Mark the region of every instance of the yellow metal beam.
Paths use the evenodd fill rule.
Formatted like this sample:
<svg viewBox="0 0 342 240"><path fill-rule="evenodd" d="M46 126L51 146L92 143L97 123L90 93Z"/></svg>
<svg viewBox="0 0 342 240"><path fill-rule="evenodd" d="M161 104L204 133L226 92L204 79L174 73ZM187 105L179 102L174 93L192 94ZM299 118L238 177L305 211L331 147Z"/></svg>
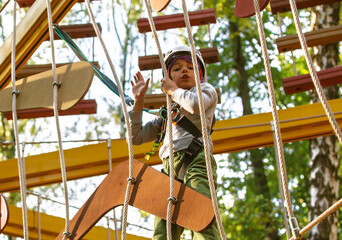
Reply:
<svg viewBox="0 0 342 240"><path fill-rule="evenodd" d="M44 213L40 213L40 223L41 239L55 239L58 235L65 227L65 220L62 218L48 215ZM23 233L22 212L21 208L9 205L9 209L10 215L9 221L3 232L3 234L14 237L23 237ZM38 215L36 211L28 210L28 216L29 238L32 239L38 239L38 232L39 226L37 220ZM85 235L84 240L90 240L107 239L108 229L100 226L95 226ZM127 234L127 240L146 240L150 238L148 238ZM110 230L111 237L115 236L114 230ZM121 230L119 233L121 237Z"/></svg>
<svg viewBox="0 0 342 240"><path fill-rule="evenodd" d="M272 113L262 113L221 121L217 121L215 127L212 137L214 144L214 154L226 153L246 150L261 147L273 145L273 138L270 123L272 117ZM314 138L334 134L323 109L320 103L290 108L278 111L281 124L281 130L284 143ZM66 162L67 176L68 180L83 178L108 173L108 154L107 143L98 143L77 148L65 150L64 154ZM61 177L58 151L39 155L26 157L26 170L27 186L31 187L61 182ZM19 190L17 159L11 159L6 161L0 162L0 192L16 191ZM111 150L113 167L119 163L128 159L128 151L127 144L125 139L112 140L112 146ZM150 165L160 164L161 162L156 153L147 163L144 159L144 154L151 149L152 143L134 146L134 157ZM328 101L340 126L342 125L342 99Z"/></svg>
<svg viewBox="0 0 342 240"><path fill-rule="evenodd" d="M46 1L44 0L37 0L27 12L23 19L18 25L16 31L16 72L18 73L42 42L48 38L48 23ZM2 89L10 82L11 67L12 37L12 35L8 36L0 48L0 89ZM71 8L78 0L52 0L51 3L52 18L54 23L59 23Z"/></svg>

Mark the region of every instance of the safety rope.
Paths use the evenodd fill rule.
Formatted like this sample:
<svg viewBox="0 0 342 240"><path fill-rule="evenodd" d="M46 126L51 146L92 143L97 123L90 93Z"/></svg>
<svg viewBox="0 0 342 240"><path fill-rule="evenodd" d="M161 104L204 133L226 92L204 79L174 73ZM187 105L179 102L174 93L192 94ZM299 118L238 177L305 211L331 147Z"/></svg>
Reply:
<svg viewBox="0 0 342 240"><path fill-rule="evenodd" d="M53 107L57 133L59 150L59 154L61 169L63 187L65 202L65 230L63 234L63 240L70 237L71 235L69 231L70 218L69 217L69 203L67 183L66 171L64 155L62 140L59 120L58 105L58 89L61 85L61 82L58 81L56 71L56 67L54 47L54 35L52 19L50 0L46 0L47 12L48 18L49 32L51 48L52 60L53 84Z"/></svg>
<svg viewBox="0 0 342 240"><path fill-rule="evenodd" d="M326 97L323 92L323 89L318 78L317 73L313 65L312 59L310 56L308 49L307 43L300 24L297 7L295 2L294 0L290 0L290 4L296 28L301 45L307 64L314 85L317 93L330 122L335 133L335 134L339 140L340 143L342 143L342 132L335 118L326 98Z"/></svg>
<svg viewBox="0 0 342 240"><path fill-rule="evenodd" d="M226 237L223 226L219 211L218 203L215 186L214 181L213 172L211 163L211 159L209 147L209 138L206 119L205 116L205 112L202 93L201 86L200 78L199 76L198 61L196 57L196 52L189 16L185 0L182 0L182 6L184 14L185 22L188 34L189 41L191 49L192 61L194 63L194 71L195 77L198 96L201 122L202 133L203 139L205 158L207 170L209 184L213 206L217 222L221 237L222 240L226 239Z"/></svg>
<svg viewBox="0 0 342 240"><path fill-rule="evenodd" d="M133 154L132 131L130 123L130 118L129 118L124 95L119 79L117 75L112 61L106 48L99 29L97 24L96 24L94 16L90 4L90 0L85 0L89 14L95 31L104 51L114 76L118 89L121 100L121 104L123 109L124 117L127 129L127 134L126 139L128 144L129 156L129 177L127 180L127 185L124 204L123 210L122 231L122 240L126 240L127 217L128 208L130 196L131 188L136 180L133 176L133 159L134 155Z"/></svg>
<svg viewBox="0 0 342 240"><path fill-rule="evenodd" d="M172 240L171 215L172 211L172 207L177 201L174 195L174 183L175 179L174 168L174 158L173 154L174 152L173 147L172 120L172 111L171 107L172 101L171 96L166 95L167 101L167 129L169 136L169 165L170 187L170 194L168 200L167 213L166 220L167 240ZM149 23L151 28L152 32L157 48L159 56L160 63L161 63L164 76L168 76L168 71L164 59L156 29L154 21L152 16L152 12L151 7L147 0L144 0L145 6L147 10Z"/></svg>
<svg viewBox="0 0 342 240"><path fill-rule="evenodd" d="M28 222L27 209L26 196L26 192L25 175L23 167L24 167L22 156L20 150L20 143L18 129L17 109L16 106L17 101L17 97L20 93L16 88L15 81L16 83L16 76L15 72L16 66L15 62L16 54L16 1L14 1L13 12L13 23L12 44L11 65L12 65L11 69L12 83L12 104L13 126L17 154L18 156L18 162L19 178L21 198L22 207L23 229L23 235L25 240L29 240Z"/></svg>
<svg viewBox="0 0 342 240"><path fill-rule="evenodd" d="M279 119L276 107L275 95L272 77L270 64L269 57L267 51L266 40L264 31L263 24L260 12L260 8L259 4L257 0L253 0L255 9L258 28L262 51L265 68L266 76L268 87L273 118L274 122L275 132L276 151L278 152L280 171L283 187L284 193L284 197L290 221L290 224L293 236L295 236L295 239L299 238L299 229L298 224L293 212L290 195L288 187L288 183L286 174L286 170L283 145L281 135Z"/></svg>

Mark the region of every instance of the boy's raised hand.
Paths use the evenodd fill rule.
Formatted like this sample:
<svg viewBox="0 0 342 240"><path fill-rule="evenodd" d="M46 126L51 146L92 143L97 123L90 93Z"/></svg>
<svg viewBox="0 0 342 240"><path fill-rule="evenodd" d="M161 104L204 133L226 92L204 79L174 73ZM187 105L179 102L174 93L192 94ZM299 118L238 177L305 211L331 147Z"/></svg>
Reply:
<svg viewBox="0 0 342 240"><path fill-rule="evenodd" d="M140 71L139 71L135 74L134 79L134 81L131 81L132 88L132 92L135 99L134 105L133 108L135 110L141 110L143 107L145 94L148 88L150 80L150 78L147 79L145 83L145 81Z"/></svg>

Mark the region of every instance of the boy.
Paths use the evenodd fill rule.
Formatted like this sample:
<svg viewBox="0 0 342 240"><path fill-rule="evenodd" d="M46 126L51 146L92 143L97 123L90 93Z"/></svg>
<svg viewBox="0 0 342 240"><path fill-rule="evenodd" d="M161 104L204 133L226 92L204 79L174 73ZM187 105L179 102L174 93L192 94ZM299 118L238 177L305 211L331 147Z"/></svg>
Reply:
<svg viewBox="0 0 342 240"><path fill-rule="evenodd" d="M178 107L178 112L188 118L200 131L201 127L199 105L195 79L194 69L192 61L190 48L186 46L178 46L165 55L165 61L168 71L169 77L164 77L161 81L161 90L166 94L170 95L175 104L173 109ZM196 190L206 196L210 198L210 193L203 147L201 141L203 139L194 137L194 134L186 130L182 126L172 124L173 129L174 153L174 169L176 178L183 181L186 185ZM135 99L134 103L133 110L130 114L132 128L133 144L137 145L155 140L162 128L163 118L157 118L149 122L142 126L142 111L144 103L144 97L148 87L150 79L145 80L139 71L135 76L133 81L131 81L133 94ZM205 66L202 58L199 52L197 52L197 61L199 64L199 73L201 80L201 85L206 118L208 129L208 133L210 133L215 110L218 99L216 91L213 86L206 82L205 75ZM212 224L207 230L200 232L192 232L193 239L221 239L216 224ZM163 171L169 175L169 140L166 131L166 136L162 145L159 151L159 155L163 163ZM155 227L153 235L153 240L166 240L166 221L155 216ZM172 223L172 240L178 240L184 229ZM215 182L217 177L216 172L216 163L212 155L211 160ZM196 152L189 157L188 152L193 150L192 146L195 146ZM212 153L213 145L210 137L210 150Z"/></svg>

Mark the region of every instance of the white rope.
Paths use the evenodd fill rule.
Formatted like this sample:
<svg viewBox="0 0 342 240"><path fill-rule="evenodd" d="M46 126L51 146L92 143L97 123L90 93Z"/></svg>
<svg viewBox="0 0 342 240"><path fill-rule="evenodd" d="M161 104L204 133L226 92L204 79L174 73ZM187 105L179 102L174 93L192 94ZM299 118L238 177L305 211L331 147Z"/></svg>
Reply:
<svg viewBox="0 0 342 240"><path fill-rule="evenodd" d="M18 164L19 176L20 188L22 208L23 228L23 235L25 240L29 240L28 221L27 211L26 198L26 185L25 180L24 165L21 154L20 149L20 143L18 129L18 124L17 113L16 102L19 92L16 88L15 82L16 80L16 76L15 72L16 66L15 62L16 54L16 1L14 1L13 12L13 25L12 44L11 65L12 65L11 69L12 83L12 103L13 125L14 133L15 137L16 149L18 157Z"/></svg>
<svg viewBox="0 0 342 240"><path fill-rule="evenodd" d="M170 194L168 199L167 214L166 218L167 224L166 223L167 236L167 240L172 240L171 218L172 210L172 206L175 204L177 200L174 196L174 183L175 179L174 168L173 144L172 127L172 114L171 110L172 106L171 107L172 101L171 96L166 95L167 101L167 130L169 134L169 151L170 149L169 156L169 165L170 187ZM168 71L164 59L156 29L152 14L151 6L149 4L147 0L144 0L145 4L148 14L148 18L149 22L156 44L158 51L160 63L161 63L164 76L168 76Z"/></svg>
<svg viewBox="0 0 342 240"><path fill-rule="evenodd" d="M209 148L209 137L207 128L207 124L205 116L205 112L201 87L200 79L199 75L198 62L196 55L196 51L189 17L185 0L182 0L182 4L187 31L191 49L192 61L194 64L194 69L197 91L198 95L201 123L203 140L205 157L206 164L209 184L214 211L220 234L222 239L226 239L226 237L223 226L219 211L218 203L216 193L211 162L211 158Z"/></svg>
<svg viewBox="0 0 342 240"><path fill-rule="evenodd" d="M292 208L286 173L286 169L285 162L283 145L281 135L279 119L277 110L276 105L274 89L269 58L267 51L266 40L260 10L259 4L257 0L253 0L255 9L258 28L264 62L267 81L270 99L271 106L275 129L275 138L276 146L280 162L279 167L280 165L280 171L284 192L284 197L286 204L291 226L293 236L299 236L299 227L297 226L297 222L294 216L293 210Z"/></svg>
<svg viewBox="0 0 342 240"><path fill-rule="evenodd" d="M299 19L298 12L295 1L294 0L290 0L290 4L293 15L296 28L301 45L308 67L314 85L320 100L322 104L334 131L341 144L342 142L342 132L336 120L325 96L323 92L323 89L318 78L317 73L313 65L312 59L310 56L308 49L307 43L301 27Z"/></svg>
<svg viewBox="0 0 342 240"><path fill-rule="evenodd" d="M90 1L86 0L87 9L91 19L93 27L100 42L107 58L114 76L118 89L121 100L122 110L123 108L124 117L127 129L127 134L126 139L128 144L129 156L129 177L127 180L127 186L126 190L123 214L122 227L122 240L126 240L127 217L128 208L131 188L135 181L135 179L133 176L133 159L134 155L133 155L132 132L130 125L130 121L122 89L121 84L117 75L112 61L101 36L100 31L97 25L90 5Z"/></svg>
<svg viewBox="0 0 342 240"><path fill-rule="evenodd" d="M54 36L52 18L50 0L46 0L48 18L49 30L50 42L51 46L52 60L53 84L53 104L54 114L56 125L57 134L58 138L59 154L61 169L62 178L64 194L65 202L65 231L63 234L63 240L70 237L69 228L70 221L69 214L69 203L67 183L66 171L64 155L62 140L59 120L58 105L58 89L61 84L62 83L58 82L56 71L56 66L54 48Z"/></svg>

